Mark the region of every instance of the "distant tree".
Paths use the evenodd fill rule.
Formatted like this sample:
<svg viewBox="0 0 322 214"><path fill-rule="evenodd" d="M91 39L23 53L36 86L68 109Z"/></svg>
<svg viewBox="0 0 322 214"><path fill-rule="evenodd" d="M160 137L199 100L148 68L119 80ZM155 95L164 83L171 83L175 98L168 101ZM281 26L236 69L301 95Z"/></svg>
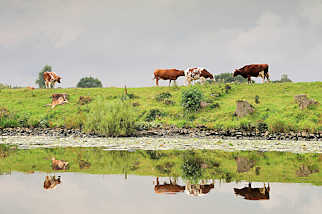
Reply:
<svg viewBox="0 0 322 214"><path fill-rule="evenodd" d="M280 82L292 82L292 80L288 78L288 75L287 74L283 74L282 73Z"/></svg>
<svg viewBox="0 0 322 214"><path fill-rule="evenodd" d="M247 79L243 78L242 76L238 76L234 77L233 78L232 73L223 73L219 74L214 76L214 77L217 83L218 82L230 83L233 82L238 82L242 83L243 82L247 82Z"/></svg>
<svg viewBox="0 0 322 214"><path fill-rule="evenodd" d="M279 83L292 82L292 80L288 78L288 75L286 74L282 74L281 77L281 79L279 80L272 81L275 83Z"/></svg>
<svg viewBox="0 0 322 214"><path fill-rule="evenodd" d="M0 83L0 89L10 88L8 85Z"/></svg>
<svg viewBox="0 0 322 214"><path fill-rule="evenodd" d="M102 85L101 81L96 78L90 77L85 77L81 79L80 80L77 84L77 87L80 88L101 88L102 86Z"/></svg>
<svg viewBox="0 0 322 214"><path fill-rule="evenodd" d="M43 78L44 71L45 72L50 72L52 71L52 67L48 65L45 65L39 73L38 75L38 79L36 80L36 84L38 84L39 88L45 88L45 82Z"/></svg>

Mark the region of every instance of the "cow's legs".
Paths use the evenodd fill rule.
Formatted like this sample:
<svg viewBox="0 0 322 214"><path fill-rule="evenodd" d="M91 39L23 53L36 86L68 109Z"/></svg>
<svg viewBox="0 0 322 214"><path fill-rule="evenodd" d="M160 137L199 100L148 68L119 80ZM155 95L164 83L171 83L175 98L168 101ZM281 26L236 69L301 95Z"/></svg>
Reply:
<svg viewBox="0 0 322 214"><path fill-rule="evenodd" d="M262 79L263 84L265 81L265 73L266 72L262 71L260 73L259 71L259 75Z"/></svg>
<svg viewBox="0 0 322 214"><path fill-rule="evenodd" d="M269 72L265 73L266 78L268 81L269 82L270 82L269 73L267 73Z"/></svg>
<svg viewBox="0 0 322 214"><path fill-rule="evenodd" d="M156 81L156 86L159 86L159 80L157 76Z"/></svg>
<svg viewBox="0 0 322 214"><path fill-rule="evenodd" d="M169 81L169 88L171 85L171 78Z"/></svg>
<svg viewBox="0 0 322 214"><path fill-rule="evenodd" d="M251 82L251 78L252 77L248 76L248 84L252 83Z"/></svg>
<svg viewBox="0 0 322 214"><path fill-rule="evenodd" d="M177 86L176 81L175 79L174 82L174 86Z"/></svg>

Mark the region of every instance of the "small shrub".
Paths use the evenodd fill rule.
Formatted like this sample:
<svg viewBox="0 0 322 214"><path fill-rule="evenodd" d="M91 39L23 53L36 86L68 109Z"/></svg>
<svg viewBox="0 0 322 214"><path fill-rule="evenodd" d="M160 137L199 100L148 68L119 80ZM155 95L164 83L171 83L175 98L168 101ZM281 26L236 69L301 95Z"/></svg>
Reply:
<svg viewBox="0 0 322 214"><path fill-rule="evenodd" d="M163 92L159 94L155 97L156 101L161 102L172 97L172 95L168 92Z"/></svg>
<svg viewBox="0 0 322 214"><path fill-rule="evenodd" d="M9 110L3 107L0 107L0 128L7 128L18 127L19 125L19 116L14 113L7 111Z"/></svg>
<svg viewBox="0 0 322 214"><path fill-rule="evenodd" d="M255 103L258 104L260 103L259 98L259 96L257 94L255 97Z"/></svg>
<svg viewBox="0 0 322 214"><path fill-rule="evenodd" d="M200 108L200 102L202 101L203 97L201 90L196 87L189 87L189 88L183 91L182 94L182 98L181 103L185 111L192 112L198 111Z"/></svg>
<svg viewBox="0 0 322 214"><path fill-rule="evenodd" d="M218 103L212 103L214 104L210 104L209 107L211 109L215 109L220 107L220 104Z"/></svg>
<svg viewBox="0 0 322 214"><path fill-rule="evenodd" d="M169 99L166 99L162 102L166 105L174 105L175 103L175 102Z"/></svg>
<svg viewBox="0 0 322 214"><path fill-rule="evenodd" d="M85 114L80 113L78 114L74 114L69 117L65 119L64 126L68 129L72 129L70 128L77 129L82 129L82 128L84 124L84 122L86 118L84 115Z"/></svg>
<svg viewBox="0 0 322 214"><path fill-rule="evenodd" d="M147 114L145 118L145 121L149 122L153 121L157 118L164 116L165 116L165 113L162 112L158 109L151 109Z"/></svg>
<svg viewBox="0 0 322 214"><path fill-rule="evenodd" d="M140 106L140 103L136 102L135 102L131 104L133 105L131 106L135 107Z"/></svg>
<svg viewBox="0 0 322 214"><path fill-rule="evenodd" d="M228 94L231 89L231 86L227 84L225 86L225 93Z"/></svg>
<svg viewBox="0 0 322 214"><path fill-rule="evenodd" d="M86 132L93 133L106 136L110 136L114 137L119 136L128 136L132 135L135 131L135 124L137 119L132 105L127 102L123 102L118 100L109 102L102 100L96 102L94 106L91 109L85 120L84 129Z"/></svg>

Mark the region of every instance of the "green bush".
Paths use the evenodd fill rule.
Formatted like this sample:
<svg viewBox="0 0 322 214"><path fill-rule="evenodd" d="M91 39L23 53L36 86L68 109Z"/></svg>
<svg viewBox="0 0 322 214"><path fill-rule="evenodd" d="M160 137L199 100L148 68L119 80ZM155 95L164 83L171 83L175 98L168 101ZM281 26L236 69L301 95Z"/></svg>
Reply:
<svg viewBox="0 0 322 214"><path fill-rule="evenodd" d="M84 130L89 133L93 133L106 136L110 136L114 137L119 136L131 136L135 131L135 124L137 119L132 105L130 103L117 100L115 101L107 102L103 100L98 100L91 109L84 122Z"/></svg>
<svg viewBox="0 0 322 214"><path fill-rule="evenodd" d="M183 90L182 94L182 98L181 103L185 111L194 112L199 110L200 108L200 102L202 101L203 97L203 95L200 89L196 87L190 87L185 90Z"/></svg>
<svg viewBox="0 0 322 214"><path fill-rule="evenodd" d="M160 117L165 116L165 113L162 112L158 109L151 109L147 114L145 118L145 121L149 122L153 121L157 118Z"/></svg>
<svg viewBox="0 0 322 214"><path fill-rule="evenodd" d="M159 94L155 97L156 101L161 102L172 97L172 95L168 92L163 92Z"/></svg>

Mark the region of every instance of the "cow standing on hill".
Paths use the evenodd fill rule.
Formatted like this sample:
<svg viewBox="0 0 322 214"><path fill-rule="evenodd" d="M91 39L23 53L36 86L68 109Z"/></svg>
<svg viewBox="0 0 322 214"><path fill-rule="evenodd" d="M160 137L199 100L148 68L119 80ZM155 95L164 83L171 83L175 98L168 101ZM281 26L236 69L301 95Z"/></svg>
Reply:
<svg viewBox="0 0 322 214"><path fill-rule="evenodd" d="M44 72L43 76L45 83L46 88L49 88L54 87L56 82L61 83L61 81L62 77L58 76L55 72Z"/></svg>
<svg viewBox="0 0 322 214"><path fill-rule="evenodd" d="M196 67L194 68L188 68L186 71L185 75L186 81L185 79L186 85L190 85L192 81L200 79L201 83L204 83L207 78L213 79L214 78L213 75L208 72L207 69L203 68Z"/></svg>
<svg viewBox="0 0 322 214"><path fill-rule="evenodd" d="M247 65L239 69L236 69L233 74L233 77L235 77L239 75L243 76L244 78L248 78L248 84L252 83L251 82L251 77L259 77L259 76L263 79L263 83L265 82L265 78L270 82L268 70L268 64L250 64L252 65Z"/></svg>
<svg viewBox="0 0 322 214"><path fill-rule="evenodd" d="M160 79L165 80L169 80L169 87L171 84L171 82L173 79L176 85L176 82L177 78L181 76L185 76L185 74L183 70L171 69L156 69L154 73L154 79L156 79L156 85L159 86L159 81Z"/></svg>

